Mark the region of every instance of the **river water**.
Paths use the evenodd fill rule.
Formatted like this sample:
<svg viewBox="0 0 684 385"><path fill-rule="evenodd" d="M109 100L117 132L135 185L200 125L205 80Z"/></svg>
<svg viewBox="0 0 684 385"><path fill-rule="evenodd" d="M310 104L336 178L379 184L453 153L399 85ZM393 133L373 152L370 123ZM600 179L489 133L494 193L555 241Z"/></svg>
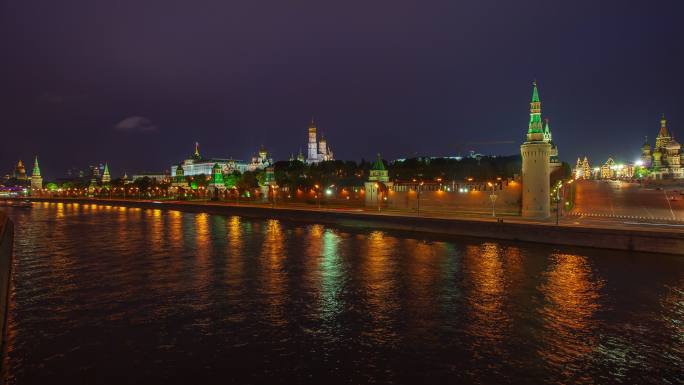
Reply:
<svg viewBox="0 0 684 385"><path fill-rule="evenodd" d="M14 273L3 374L11 384L236 383L426 383L681 383L684 379L684 258L678 257L422 235L169 211L77 204L35 203L32 209L6 209L16 224Z"/></svg>

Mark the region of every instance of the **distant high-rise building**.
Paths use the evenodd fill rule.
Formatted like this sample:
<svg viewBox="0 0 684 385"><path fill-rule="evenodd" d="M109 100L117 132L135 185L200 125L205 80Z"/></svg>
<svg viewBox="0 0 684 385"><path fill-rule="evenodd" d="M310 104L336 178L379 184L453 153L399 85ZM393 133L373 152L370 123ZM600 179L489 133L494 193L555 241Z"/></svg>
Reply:
<svg viewBox="0 0 684 385"><path fill-rule="evenodd" d="M91 165L90 167L89 165L90 174L91 178L95 178L96 179L100 177L100 169L98 165Z"/></svg>
<svg viewBox="0 0 684 385"><path fill-rule="evenodd" d="M31 178L31 189L34 190L38 190L42 189L43 185L43 181L40 170L39 166L38 157L36 156L34 161L34 165Z"/></svg>
<svg viewBox="0 0 684 385"><path fill-rule="evenodd" d="M526 141L521 145L522 165L522 180L523 186L522 213L523 217L534 217L545 218L550 215L550 164L552 147L550 140L546 140L541 118L541 106L536 80L533 84L532 99L530 105L530 118Z"/></svg>

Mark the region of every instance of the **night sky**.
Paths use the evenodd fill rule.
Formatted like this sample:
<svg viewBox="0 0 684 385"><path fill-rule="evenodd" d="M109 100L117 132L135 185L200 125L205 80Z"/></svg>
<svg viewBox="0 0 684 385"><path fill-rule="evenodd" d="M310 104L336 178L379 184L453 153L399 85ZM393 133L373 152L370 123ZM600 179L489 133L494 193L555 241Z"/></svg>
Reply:
<svg viewBox="0 0 684 385"><path fill-rule="evenodd" d="M610 156L626 161L636 159L645 134L654 140L662 111L666 114L676 138L684 142L684 7L681 1L429 1L378 0L372 1L312 1L34 0L4 0L0 2L1 79L0 84L0 172L5 175L20 158L31 167L33 154L39 154L45 178L61 177L66 168L108 161L114 176L144 170L159 171L191 154L195 140L200 142L203 155L247 159L263 144L280 160L306 148L307 123L313 114L338 159L371 159L378 150L387 159L417 155L454 155L471 149L490 154L516 154L526 131L532 79L539 82L543 118L548 116L561 159L573 163L578 155L588 155L593 164ZM513 140L513 144L487 143Z"/></svg>

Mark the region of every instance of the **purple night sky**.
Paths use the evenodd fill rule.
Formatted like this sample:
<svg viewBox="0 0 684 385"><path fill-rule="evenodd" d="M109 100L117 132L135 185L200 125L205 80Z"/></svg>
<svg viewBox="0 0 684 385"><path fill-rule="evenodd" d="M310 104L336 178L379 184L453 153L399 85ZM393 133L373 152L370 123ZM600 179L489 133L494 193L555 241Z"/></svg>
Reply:
<svg viewBox="0 0 684 385"><path fill-rule="evenodd" d="M0 174L5 174L21 158L31 167L33 154L39 154L46 179L62 176L66 168L108 161L114 176L141 170L161 170L191 154L195 140L200 142L204 155L246 159L263 144L280 160L306 147L306 125L313 114L338 159L371 159L378 150L387 159L417 155L452 155L472 149L485 153L517 154L527 126L531 81L536 78L539 83L543 117L548 117L562 159L573 163L578 155L588 155L593 164L610 156L626 161L634 160L646 134L652 142L658 130L660 114L665 112L676 139L684 140L683 2L525 1L300 1L46 0L26 1L8 0L0 3L0 44L2 48ZM515 141L511 144L468 144L488 141Z"/></svg>

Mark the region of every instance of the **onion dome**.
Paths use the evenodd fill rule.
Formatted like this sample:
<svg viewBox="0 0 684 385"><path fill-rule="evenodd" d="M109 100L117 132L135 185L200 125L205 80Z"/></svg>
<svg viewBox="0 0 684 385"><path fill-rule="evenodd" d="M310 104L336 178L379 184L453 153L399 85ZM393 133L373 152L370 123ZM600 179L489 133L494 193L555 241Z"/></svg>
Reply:
<svg viewBox="0 0 684 385"><path fill-rule="evenodd" d="M676 140L672 139L673 140L670 140L666 146L665 146L667 150L672 151L676 151L680 150L681 146Z"/></svg>

